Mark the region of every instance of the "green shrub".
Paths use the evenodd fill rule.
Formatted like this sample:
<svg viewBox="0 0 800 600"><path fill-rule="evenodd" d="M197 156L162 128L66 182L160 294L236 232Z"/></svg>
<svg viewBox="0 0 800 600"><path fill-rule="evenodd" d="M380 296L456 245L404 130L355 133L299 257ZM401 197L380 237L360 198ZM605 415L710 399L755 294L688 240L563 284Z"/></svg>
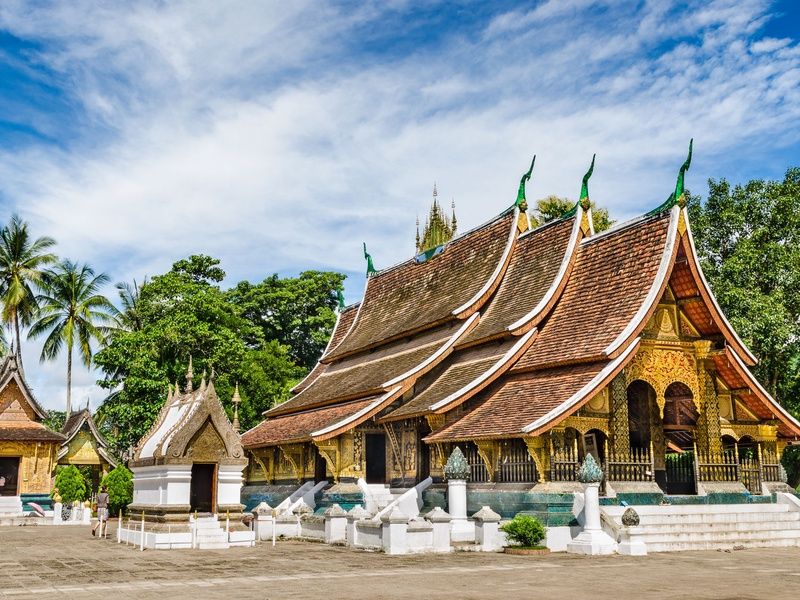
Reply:
<svg viewBox="0 0 800 600"><path fill-rule="evenodd" d="M546 536L546 527L535 517L527 515L516 515L512 520L501 526L501 530L507 534L509 540L515 545L529 548L538 547Z"/></svg>
<svg viewBox="0 0 800 600"><path fill-rule="evenodd" d="M62 466L57 472L54 485L58 490L64 504L86 500L88 489L83 476L79 470L73 465ZM55 496L55 489L51 495Z"/></svg>
<svg viewBox="0 0 800 600"><path fill-rule="evenodd" d="M110 514L114 515L131 503L133 498L133 473L123 465L118 465L103 478L101 485L106 486L109 497L109 506Z"/></svg>

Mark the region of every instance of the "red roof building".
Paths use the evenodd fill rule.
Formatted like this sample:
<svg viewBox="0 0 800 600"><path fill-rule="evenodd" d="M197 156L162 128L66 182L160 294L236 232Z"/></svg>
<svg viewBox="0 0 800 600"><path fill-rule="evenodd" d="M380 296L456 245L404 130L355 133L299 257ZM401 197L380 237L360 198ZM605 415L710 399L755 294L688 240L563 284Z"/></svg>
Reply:
<svg viewBox="0 0 800 600"><path fill-rule="evenodd" d="M253 457L249 481L274 483L314 479L410 484L431 476L438 478L453 446L459 445L470 463L472 482L529 483L574 480L575 466L590 452L604 465L609 481L649 481L672 493L687 493L670 473L671 455L691 456L696 463L694 490L705 480L733 479L735 469L712 472L710 464L735 464L744 451L760 460L765 481L779 480L778 458L784 446L800 433L800 424L765 391L748 369L757 362L725 318L702 274L684 201L682 185L686 162L671 200L654 211L600 233L594 233L586 176L581 200L568 215L531 229L522 181L518 203L492 220L408 261L369 276L362 301L341 311L328 348L290 400L264 413L264 421L241 436L243 444ZM759 494L752 481L742 483Z"/></svg>

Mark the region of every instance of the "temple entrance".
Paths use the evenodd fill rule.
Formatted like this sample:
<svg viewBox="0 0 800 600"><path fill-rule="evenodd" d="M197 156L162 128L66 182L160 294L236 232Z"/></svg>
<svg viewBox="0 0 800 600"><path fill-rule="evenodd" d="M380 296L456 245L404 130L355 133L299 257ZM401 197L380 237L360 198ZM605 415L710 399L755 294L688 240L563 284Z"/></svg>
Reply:
<svg viewBox="0 0 800 600"><path fill-rule="evenodd" d="M417 481L420 482L427 478L430 474L430 454L431 450L423 440L430 432L428 427L428 431L420 430L418 431L417 440Z"/></svg>
<svg viewBox="0 0 800 600"><path fill-rule="evenodd" d="M695 441L694 432L698 416L698 412L694 403L691 391L687 386L679 382L675 382L668 386L665 395L664 417L662 424L665 440L665 469L666 477L662 487L667 494L696 494L695 460L694 449Z"/></svg>
<svg viewBox="0 0 800 600"><path fill-rule="evenodd" d="M384 434L365 434L365 441L366 463L366 479L367 483L386 483L386 438Z"/></svg>
<svg viewBox="0 0 800 600"><path fill-rule="evenodd" d="M317 483L327 480L327 467L325 459L317 452L315 455L314 464L314 481Z"/></svg>
<svg viewBox="0 0 800 600"><path fill-rule="evenodd" d="M191 475L190 496L190 503L191 511L195 511L205 513L213 513L216 509L216 464L200 463L196 463L192 465Z"/></svg>
<svg viewBox="0 0 800 600"><path fill-rule="evenodd" d="M18 495L18 480L19 468L21 457L0 457L0 496L14 496Z"/></svg>

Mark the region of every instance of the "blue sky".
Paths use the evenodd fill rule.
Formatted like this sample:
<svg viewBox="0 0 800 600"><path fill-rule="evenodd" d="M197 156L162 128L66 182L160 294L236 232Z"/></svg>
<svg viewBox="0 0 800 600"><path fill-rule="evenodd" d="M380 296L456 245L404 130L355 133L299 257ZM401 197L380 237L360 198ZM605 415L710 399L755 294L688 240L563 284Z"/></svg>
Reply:
<svg viewBox="0 0 800 600"><path fill-rule="evenodd" d="M6 216L16 210L40 232L57 238L61 254L84 261L122 281L162 272L183 255L202 252L221 258L231 281L322 267L347 272L347 300L357 300L363 288L361 241L366 241L379 269L408 257L413 251L414 219L426 213L434 180L444 201L455 198L461 228L474 227L514 202L518 180L535 152L538 156L529 199L553 194L575 197L592 153L598 154L590 195L619 221L655 207L669 194L690 137L696 140L688 186L703 194L706 178L777 178L800 157L800 3L789 0L624 1L450 2L279 3L209 0L116 3L4 1L0 6L0 203ZM24 347L29 374L44 405L55 408L63 404L63 364L36 365L38 349L30 343ZM93 372L77 373L75 397L101 401Z"/></svg>

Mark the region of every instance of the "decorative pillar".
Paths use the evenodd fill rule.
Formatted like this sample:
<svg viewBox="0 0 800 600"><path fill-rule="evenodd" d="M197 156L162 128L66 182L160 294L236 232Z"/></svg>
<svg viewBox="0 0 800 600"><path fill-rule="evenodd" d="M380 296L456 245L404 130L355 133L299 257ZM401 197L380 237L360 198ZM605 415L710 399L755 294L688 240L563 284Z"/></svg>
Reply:
<svg viewBox="0 0 800 600"><path fill-rule="evenodd" d="M402 513L397 506L391 512L381 517L382 527L382 544L385 554L394 555L406 554L408 549L408 543L407 538L409 517Z"/></svg>
<svg viewBox="0 0 800 600"><path fill-rule="evenodd" d="M274 509L265 502L262 502L252 511L254 519L254 529L256 540L264 541L272 538L272 534L275 524Z"/></svg>
<svg viewBox="0 0 800 600"><path fill-rule="evenodd" d="M662 413L655 399L651 398L649 402L650 413L649 417L650 425L650 435L652 446L654 470L658 471L662 471L666 470L665 459L666 442L663 427Z"/></svg>
<svg viewBox="0 0 800 600"><path fill-rule="evenodd" d="M622 372L614 378L610 384L610 394L611 414L610 425L612 441L612 447L614 455L621 458L626 457L630 454L630 440L628 406L626 381Z"/></svg>
<svg viewBox="0 0 800 600"><path fill-rule="evenodd" d="M338 543L346 541L347 519L347 513L339 504L335 503L324 512L324 539L326 543Z"/></svg>
<svg viewBox="0 0 800 600"><path fill-rule="evenodd" d="M347 513L347 519L346 540L348 546L353 547L357 545L357 522L363 519L368 519L373 515L360 506L357 505Z"/></svg>
<svg viewBox="0 0 800 600"><path fill-rule="evenodd" d="M701 369L699 375L701 392L703 396L703 421L704 429L701 434L705 439L703 444L709 453L714 456L721 455L722 449L720 420L719 409L719 402L717 397L715 381L715 372L712 365L707 363L711 361L706 361L706 363Z"/></svg>
<svg viewBox="0 0 800 600"><path fill-rule="evenodd" d="M583 484L584 494L584 505L583 509L584 523L582 532L571 542L567 546L567 551L571 553L594 555L612 554L616 550L617 544L609 535L602 530L599 500L599 487L603 477L603 472L592 455L587 455L578 473L578 480Z"/></svg>
<svg viewBox="0 0 800 600"><path fill-rule="evenodd" d="M490 506L484 506L472 516L475 523L475 528L476 534L475 543L480 546L481 551L488 552L501 550L503 546L499 530L500 515L491 510Z"/></svg>
<svg viewBox="0 0 800 600"><path fill-rule="evenodd" d="M451 517L450 528L452 541L474 541L474 530L472 525L467 519L467 509L466 480L469 475L470 469L465 457L457 445L450 456L444 468L444 472L448 485L448 492L447 496L448 510Z"/></svg>
<svg viewBox="0 0 800 600"><path fill-rule="evenodd" d="M425 519L432 524L433 532L433 552L449 552L452 550L450 540L450 528L451 516L440 507L436 507L425 515Z"/></svg>

